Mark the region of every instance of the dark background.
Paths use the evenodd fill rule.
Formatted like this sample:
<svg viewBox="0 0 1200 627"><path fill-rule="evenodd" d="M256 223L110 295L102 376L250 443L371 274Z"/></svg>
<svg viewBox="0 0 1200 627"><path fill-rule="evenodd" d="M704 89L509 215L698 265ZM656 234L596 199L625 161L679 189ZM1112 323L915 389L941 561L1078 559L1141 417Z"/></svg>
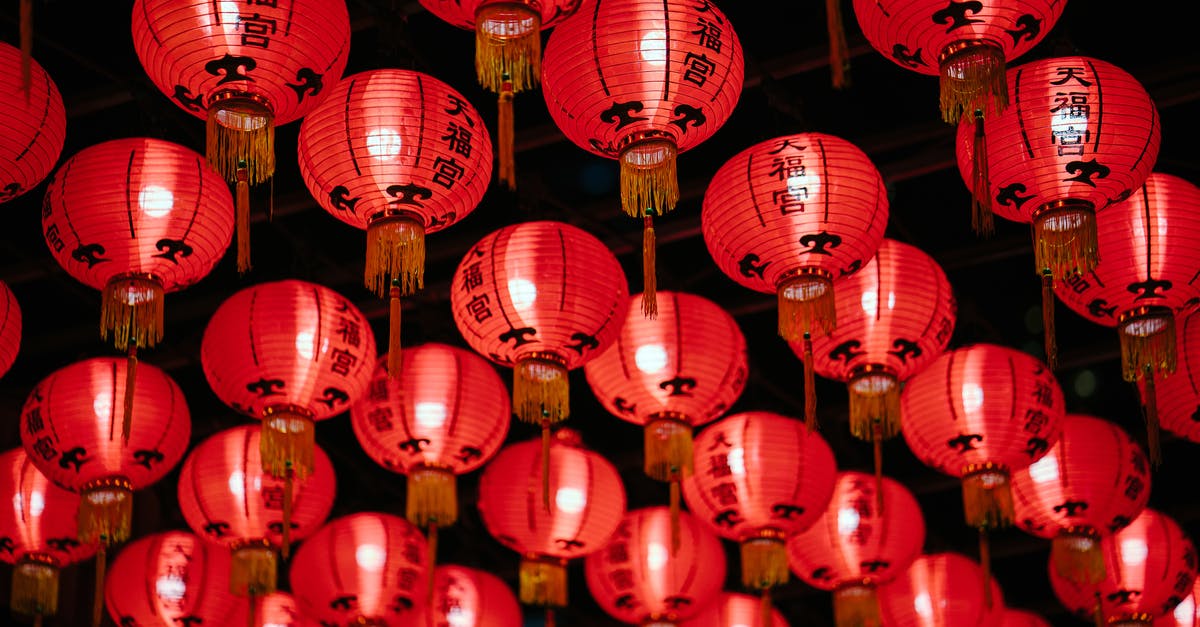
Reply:
<svg viewBox="0 0 1200 627"><path fill-rule="evenodd" d="M696 292L734 313L750 345L750 383L733 411L759 409L802 415L800 363L775 333L775 298L741 288L721 274L709 257L700 233L700 204L708 179L725 160L754 142L808 129L842 136L867 151L882 172L892 199L887 236L916 245L934 257L948 273L960 305L953 346L985 340L1041 355L1039 294L1027 227L998 219L996 235L980 240L969 231L969 196L954 166L951 129L937 115L937 79L903 70L865 44L848 1L842 2L852 58L851 87L841 91L831 89L823 6L815 0L778 4L728 0L721 4L746 50L745 89L731 119L714 137L678 160L682 198L675 212L659 221L659 289ZM238 277L232 250L204 281L167 299L165 342L140 356L167 370L184 389L193 415L193 443L246 420L224 407L206 385L197 356L205 322L222 300L241 287L266 280L298 278L325 284L352 299L371 317L379 342L386 343L386 307L360 284L365 235L322 212L301 183L294 155L299 122L278 129L274 220L254 216L254 272ZM616 165L571 145L549 120L539 91L516 98L518 192L494 184L477 210L453 228L430 237L425 291L405 302L404 343L439 341L466 346L449 316L448 281L458 260L477 239L501 225L538 218L575 223L601 238L621 259L634 292L640 291L640 225L618 210ZM68 132L62 159L106 139L145 135L171 140L203 152L204 122L181 111L150 84L134 53L130 33L131 2L42 0L35 3L35 57L57 83L67 105ZM1050 35L1023 60L1076 52L1104 59L1126 69L1144 84L1162 113L1163 142L1156 170L1200 181L1194 120L1200 112L1200 63L1191 22L1158 6L1072 1ZM82 358L114 353L98 336L99 294L73 280L54 262L40 234L38 211L45 184L0 208L0 278L14 290L25 321L20 357L0 385L0 447L20 446L17 421L29 388L52 371ZM466 95L492 124L495 98L478 87L473 72L473 35L444 24L412 1L348 0L354 30L347 74L378 67L410 67L440 77ZM1059 305L1060 379L1071 410L1112 419L1140 438L1143 431L1135 390L1120 379L1116 331L1092 325ZM661 503L667 490L641 474L641 429L609 416L594 399L580 371L572 373L572 427L622 471L631 508ZM375 465L361 451L344 416L319 423L318 442L335 461L339 492L333 515L376 509L403 513L404 480ZM918 495L928 521L927 550L976 554L976 535L962 523L958 482L921 466L899 438L885 444L886 471ZM1014 529L993 536L994 569L1009 605L1037 611L1057 625L1083 625L1067 615L1050 592L1046 571L1049 544ZM517 556L487 535L473 506L478 472L460 479L461 520L442 534L440 559L495 571L515 586ZM1200 538L1200 512L1191 483L1200 466L1193 444L1168 436L1149 502ZM842 469L869 469L870 449L846 434L844 385L819 380L820 421ZM174 497L177 471L135 497L135 535L185 526ZM793 625L831 625L830 596L795 580L775 593L776 603ZM46 625L83 625L90 607L92 563L64 572L60 616ZM558 615L562 625L616 625L590 600L579 563L571 566L571 607ZM17 45L17 1L0 2L0 37ZM514 422L510 441L536 436L532 427ZM738 588L735 546L730 547L729 590ZM2 568L0 598L6 601L10 568ZM539 624L541 614L527 610L527 623Z"/></svg>

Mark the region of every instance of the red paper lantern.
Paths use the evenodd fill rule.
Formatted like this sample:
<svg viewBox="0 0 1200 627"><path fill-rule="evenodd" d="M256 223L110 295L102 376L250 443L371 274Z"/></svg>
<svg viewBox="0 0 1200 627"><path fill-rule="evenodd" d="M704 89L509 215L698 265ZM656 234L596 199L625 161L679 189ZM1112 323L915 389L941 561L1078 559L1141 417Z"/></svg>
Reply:
<svg viewBox="0 0 1200 627"><path fill-rule="evenodd" d="M30 58L30 79L27 90L22 87L21 50L0 41L0 115L3 131L0 135L0 204L9 201L32 189L48 176L60 157L64 144L66 128L65 108L57 86L41 66Z"/></svg>
<svg viewBox="0 0 1200 627"><path fill-rule="evenodd" d="M7 373L18 356L20 347L22 331L22 317L19 303L10 288L4 282L0 280L0 377Z"/></svg>
<svg viewBox="0 0 1200 627"><path fill-rule="evenodd" d="M1160 618L1153 623L1154 627L1200 627L1200 610L1196 603L1196 591L1200 586L1200 579L1193 586L1191 593L1185 598L1169 613Z"/></svg>
<svg viewBox="0 0 1200 627"><path fill-rule="evenodd" d="M426 571L426 542L416 527L402 518L385 513L361 512L333 519L305 541L292 560L290 578L292 592L307 617L323 624L344 625L361 625L365 627L393 627L416 624L415 620L424 611Z"/></svg>
<svg viewBox="0 0 1200 627"><path fill-rule="evenodd" d="M654 259L655 238L651 219L673 209L679 197L675 156L698 145L712 135L729 119L742 90L744 74L742 49L731 23L712 2L697 3L686 0L612 0L587 6L580 19L566 20L550 34L545 50L543 94L554 124L576 145L596 155L620 161L621 207L628 216L643 219L644 312L652 318L656 310Z"/></svg>
<svg viewBox="0 0 1200 627"><path fill-rule="evenodd" d="M820 332L828 335L836 326L834 279L855 273L874 256L881 243L888 218L888 200L882 179L867 155L845 140L819 133L801 133L761 142L734 156L717 171L709 185L703 201L702 228L707 249L722 271L735 282L759 292L779 295L779 334L789 341L805 341L805 356L812 353L809 340ZM815 405L812 359L805 359L806 420L815 427Z"/></svg>
<svg viewBox="0 0 1200 627"><path fill-rule="evenodd" d="M694 617L719 596L726 575L724 550L718 537L710 532L697 517L681 512L678 521L681 542L677 550L672 549L673 517L667 507L651 507L629 511L605 547L587 557L584 564L587 586L594 599L607 614L624 623L638 625L666 622L671 624Z"/></svg>
<svg viewBox="0 0 1200 627"><path fill-rule="evenodd" d="M439 343L429 343L405 349L398 381L389 380L385 359L381 360L364 398L351 408L351 423L358 441L369 457L382 466L407 476L406 518L420 527L444 527L456 522L458 504L455 476L476 470L495 455L507 437L510 421L510 399L503 381L488 361L467 350Z"/></svg>
<svg viewBox="0 0 1200 627"><path fill-rule="evenodd" d="M679 624L679 627L749 627L755 625L762 625L762 605L760 599L745 594L733 592L722 592L717 600L705 603L703 610L694 617ZM772 608L769 626L763 627L789 627L787 620L777 609Z"/></svg>
<svg viewBox="0 0 1200 627"><path fill-rule="evenodd" d="M1027 611L1010 609L1005 609L1001 617L999 627L1050 627L1050 624L1044 619L1036 614Z"/></svg>
<svg viewBox="0 0 1200 627"><path fill-rule="evenodd" d="M871 261L865 263L862 270L840 282L835 295L838 326L827 335L812 338L813 366L817 374L848 384L851 433L857 438L877 443L900 433L900 384L944 353L953 333L957 307L952 288L944 272L935 260L914 246L885 238ZM803 342L794 342L790 345L798 357L805 359Z"/></svg>
<svg viewBox="0 0 1200 627"><path fill-rule="evenodd" d="M337 84L345 69L350 45L350 23L346 5L343 1L301 0L290 2L222 3L203 0L136 0L132 13L132 38L139 60L153 83L181 109L207 121L206 157L229 183L238 183L238 267L243 272L250 269L249 241L248 186L266 181L275 171L274 128L303 117L328 95L326 88Z"/></svg>
<svg viewBox="0 0 1200 627"><path fill-rule="evenodd" d="M1123 529L1103 539L1101 544L1107 575L1100 584L1077 584L1059 576L1053 565L1049 568L1050 580L1055 595L1066 608L1082 618L1095 618L1098 624L1126 626L1151 625L1156 618L1165 616L1192 592L1197 570L1195 547L1187 535L1172 518L1149 508Z"/></svg>
<svg viewBox="0 0 1200 627"><path fill-rule="evenodd" d="M35 617L52 616L57 612L59 572L62 567L90 558L97 548L92 544L83 544L78 541L75 515L79 502L79 496L52 484L31 462L21 447L0 454L0 509L0 560L13 565L10 606L14 613Z"/></svg>
<svg viewBox="0 0 1200 627"><path fill-rule="evenodd" d="M327 287L299 280L285 280L258 284L238 291L223 302L209 320L202 339L201 362L208 383L219 398L236 411L264 421L260 447L263 470L275 478L303 479L313 471L315 421L330 418L347 410L364 394L376 362L375 339L368 320L351 302Z"/></svg>
<svg viewBox="0 0 1200 627"><path fill-rule="evenodd" d="M432 606L428 609L433 613L432 622L427 618L413 622L414 626L425 624L450 627L521 627L523 623L521 609L514 594L505 582L495 575L482 570L455 565L440 565L434 571Z"/></svg>
<svg viewBox="0 0 1200 627"><path fill-rule="evenodd" d="M1078 583L1098 583L1104 579L1104 562L1100 547L1101 536L1118 530L1136 518L1146 506L1150 493L1151 479L1149 465L1142 450L1122 428L1108 421L1084 415L1068 415L1063 422L1061 439L1036 463L1012 473L1012 489L1015 517L1022 529L1038 537L1053 539L1051 556L1058 574Z"/></svg>
<svg viewBox="0 0 1200 627"><path fill-rule="evenodd" d="M259 604L255 610L255 621L251 627L315 627L314 623L305 619L300 613L297 602L291 594L284 592L275 592L268 595L254 600Z"/></svg>
<svg viewBox="0 0 1200 627"><path fill-rule="evenodd" d="M504 227L480 239L459 264L452 280L451 304L455 321L466 342L478 353L503 366L514 368L513 410L519 419L545 427L568 417L568 372L597 356L615 340L626 317L627 282L617 258L598 238L581 229L561 222L531 221Z"/></svg>
<svg viewBox="0 0 1200 627"><path fill-rule="evenodd" d="M260 425L247 425L222 431L208 438L195 447L185 460L180 473L178 492L179 506L188 525L203 538L227 546L232 552L231 591L238 595L255 597L270 594L276 590L276 548L280 546L286 559L291 540L307 537L325 521L333 507L336 480L332 463L319 447L314 448L314 472L289 495L283 482L263 472L260 454Z"/></svg>
<svg viewBox="0 0 1200 627"><path fill-rule="evenodd" d="M991 579L986 590L978 584L982 575L980 565L964 555L946 552L923 555L917 558L902 575L879 590L879 600L883 624L889 627L947 627L952 626L999 627L1004 611L1001 588Z"/></svg>
<svg viewBox="0 0 1200 627"><path fill-rule="evenodd" d="M1183 317L1176 324L1177 370L1172 376L1154 380L1154 398L1149 398L1143 381L1140 392L1143 403L1148 407L1155 407L1162 427L1170 432L1194 442L1200 442L1200 420L1192 417L1200 418L1200 316L1193 313Z"/></svg>
<svg viewBox="0 0 1200 627"><path fill-rule="evenodd" d="M486 466L480 477L478 509L489 533L505 546L521 554L519 597L522 603L547 607L564 607L567 601L566 562L601 549L613 534L625 513L625 491L616 468L599 454L584 449L576 432L563 429L556 432L544 455L537 440L533 440L507 446ZM553 507L548 507L532 496L537 490L553 495Z"/></svg>
<svg viewBox="0 0 1200 627"><path fill-rule="evenodd" d="M1008 104L1010 96L1004 82L1005 64L1028 52L1050 32L1061 15L1065 3L1054 0L1029 0L1018 3L947 2L939 0L882 3L874 0L854 0L853 5L858 22L866 39L878 52L903 68L923 74L939 76L941 114L944 120L954 123L978 110L990 116L1003 111Z"/></svg>
<svg viewBox="0 0 1200 627"><path fill-rule="evenodd" d="M788 582L788 565L785 544L789 538L813 525L828 505L833 492L837 470L832 450L818 433L807 428L803 422L775 413L755 411L735 414L709 426L698 437L695 448L694 465L704 470L683 481L683 495L690 511L714 533L740 543L742 584L748 588L765 591Z"/></svg>
<svg viewBox="0 0 1200 627"><path fill-rule="evenodd" d="M789 566L795 574L808 584L819 589L833 592L835 623L840 627L879 625L881 619L875 589L901 575L921 553L925 538L924 518L917 500L900 482L884 477L880 482L864 472L846 471L839 473L831 501L814 525L790 539L787 545Z"/></svg>

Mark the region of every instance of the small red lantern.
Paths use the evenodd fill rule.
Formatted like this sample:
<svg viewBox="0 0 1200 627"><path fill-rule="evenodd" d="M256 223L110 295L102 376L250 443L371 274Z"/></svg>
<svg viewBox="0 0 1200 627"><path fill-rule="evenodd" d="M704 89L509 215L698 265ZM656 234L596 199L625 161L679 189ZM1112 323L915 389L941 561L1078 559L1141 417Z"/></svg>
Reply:
<svg viewBox="0 0 1200 627"><path fill-rule="evenodd" d="M319 447L314 448L314 472L289 495L282 482L263 472L260 456L260 425L246 425L222 431L208 438L195 447L185 460L180 473L178 492L179 506L188 525L201 537L229 548L232 552L231 591L241 596L261 597L275 591L277 567L275 550L279 546L284 557L288 557L290 541L308 536L324 522L333 507L336 480L331 462Z"/></svg>
<svg viewBox="0 0 1200 627"><path fill-rule="evenodd" d="M879 602L884 625L911 627L937 627L948 626L999 627L1004 609L1001 589L992 579L986 591L977 584L981 576L981 566L962 554L947 552L921 555L897 579L879 589Z"/></svg>
<svg viewBox="0 0 1200 627"><path fill-rule="evenodd" d="M1165 377L1175 371L1177 362L1175 316L1200 301L1200 284L1194 285L1197 267L1196 254L1200 247L1200 188L1180 178L1160 173L1152 173L1135 193L1097 216L1098 240L1104 254L1093 270L1072 282L1056 285L1055 292L1060 300L1082 316L1098 324L1117 327L1121 345L1123 378L1131 382L1141 381L1146 388L1145 401L1154 400L1155 374ZM1157 406L1149 401L1146 406L1149 454L1154 464L1159 462Z"/></svg>
<svg viewBox="0 0 1200 627"><path fill-rule="evenodd" d="M0 280L0 377L7 373L18 356L21 342L22 330L22 317L19 303L11 290L6 283Z"/></svg>
<svg viewBox="0 0 1200 627"><path fill-rule="evenodd" d="M805 417L811 427L815 427L816 412L811 338L819 332L828 335L836 326L834 279L855 273L874 256L881 243L888 218L888 201L882 178L866 154L845 140L821 133L801 133L761 142L734 156L716 171L703 200L702 227L707 248L721 270L734 281L758 292L778 294L779 334L789 342L804 341Z"/></svg>
<svg viewBox="0 0 1200 627"><path fill-rule="evenodd" d="M666 507L648 507L627 513L607 545L587 557L584 564L587 586L594 599L606 613L621 622L635 625L672 624L692 618L717 599L726 575L724 550L718 537L706 529L699 519L684 512L679 517L681 544L679 551L671 550L672 516Z"/></svg>
<svg viewBox="0 0 1200 627"><path fill-rule="evenodd" d="M56 85L41 66L29 58L29 80L23 88L21 50L0 41L0 118L5 121L5 131L0 138L0 204L13 199L35 187L52 171L60 156L65 141L66 121L64 104Z"/></svg>
<svg viewBox="0 0 1200 627"><path fill-rule="evenodd" d="M425 624L454 627L521 627L523 623L520 605L512 591L504 581L495 575L482 570L455 565L441 565L436 568L434 574L432 605L428 610L433 614L431 623L426 619L414 621L414 625Z"/></svg>
<svg viewBox="0 0 1200 627"><path fill-rule="evenodd" d="M787 539L809 528L824 512L833 492L837 470L832 450L818 433L807 428L802 421L769 412L756 411L735 414L709 426L697 437L694 465L704 469L683 482L683 494L690 511L714 533L740 543L742 584L765 594L773 587L785 584L788 579Z"/></svg>
<svg viewBox="0 0 1200 627"><path fill-rule="evenodd" d="M136 0L131 16L134 48L151 81L181 109L207 121L207 157L228 183L237 183L238 268L242 273L250 269L248 186L269 180L275 171L274 127L299 119L326 97L328 88L338 83L346 66L350 41L350 20L344 1L298 0L291 2L220 3L203 0Z"/></svg>
<svg viewBox="0 0 1200 627"><path fill-rule="evenodd" d="M1192 592L1185 598L1169 613L1160 618L1153 623L1154 627L1200 627L1200 610L1196 602L1196 593L1200 585L1200 579L1193 585Z"/></svg>
<svg viewBox="0 0 1200 627"><path fill-rule="evenodd" d="M1095 618L1097 625L1119 625L1123 627L1152 624L1155 619L1167 615L1192 592L1197 573L1196 553L1192 541L1173 519L1147 507L1140 516L1123 529L1101 540L1101 544L1107 575L1099 584L1077 584L1059 576L1052 563L1049 568L1050 580L1055 595L1064 606L1081 618Z"/></svg>
<svg viewBox="0 0 1200 627"><path fill-rule="evenodd" d="M1104 579L1104 559L1100 549L1100 537L1117 531L1136 518L1146 506L1150 493L1151 475L1145 454L1123 429L1108 421L1084 415L1068 415L1063 422L1061 439L1036 463L1012 473L1012 489L1015 517L1022 529L1036 536L1053 539L1051 557L1058 574L1077 583L1098 583Z"/></svg>
<svg viewBox="0 0 1200 627"><path fill-rule="evenodd" d="M787 544L789 566L794 573L811 586L833 592L835 622L838 627L878 626L881 621L876 593L877 588L899 576L921 553L925 538L924 516L914 496L900 482L884 477L880 483L865 473L846 471L839 473L832 498L819 519L809 529L794 536Z"/></svg>
<svg viewBox="0 0 1200 627"><path fill-rule="evenodd" d="M96 548L94 544L83 544L78 541L75 515L80 500L77 495L53 484L31 463L24 449L18 448L0 454L0 531L0 560L13 565L10 607L16 613L34 617L35 622L40 623L42 617L56 614L58 605L59 571L64 567L91 557Z"/></svg>
<svg viewBox="0 0 1200 627"><path fill-rule="evenodd" d="M361 512L334 519L320 529L301 545L292 561L289 578L293 594L307 617L323 624L381 627L416 624L416 618L423 612L426 599L422 584L427 578L426 544L418 528L402 518L385 513Z"/></svg>
<svg viewBox="0 0 1200 627"><path fill-rule="evenodd" d="M1143 382L1140 390L1142 401L1147 407L1155 407L1162 427L1170 432L1194 442L1200 442L1200 316L1192 312L1176 322L1177 371L1172 376L1156 379L1153 392L1155 398L1150 398Z"/></svg>
<svg viewBox="0 0 1200 627"><path fill-rule="evenodd" d="M1009 608L1003 611L1000 622L999 627L1051 627L1047 621L1038 615L1028 611L1016 610Z"/></svg>
<svg viewBox="0 0 1200 627"><path fill-rule="evenodd" d="M692 618L679 623L679 627L749 627L753 625L763 625L763 627L789 627L787 620L777 609L772 608L769 623L761 624L761 601L749 595L733 592L722 592L717 600L705 603L703 610Z"/></svg>
<svg viewBox="0 0 1200 627"><path fill-rule="evenodd" d="M259 284L237 291L220 305L206 326L201 345L201 363L210 387L225 404L243 414L263 421L260 448L263 470L273 477L286 479L285 486L291 486L293 478L302 480L313 471L315 421L333 417L349 409L364 393L376 362L375 340L368 320L351 302L329 288L300 280L284 280Z"/></svg>
<svg viewBox="0 0 1200 627"><path fill-rule="evenodd" d="M673 209L679 197L675 156L698 145L714 134L729 118L741 94L744 75L742 47L729 21L710 0L700 3L683 0L612 0L589 6L581 19L566 20L550 34L545 50L543 92L550 115L564 134L582 149L620 162L621 207L628 216L643 219L643 312L652 318L656 311L654 257L655 240L652 219Z"/></svg>

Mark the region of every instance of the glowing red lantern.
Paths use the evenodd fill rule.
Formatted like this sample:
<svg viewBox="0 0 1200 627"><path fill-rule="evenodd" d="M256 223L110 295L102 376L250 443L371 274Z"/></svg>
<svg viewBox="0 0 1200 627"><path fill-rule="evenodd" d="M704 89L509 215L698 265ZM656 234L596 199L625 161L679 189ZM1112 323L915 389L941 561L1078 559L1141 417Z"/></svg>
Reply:
<svg viewBox="0 0 1200 627"><path fill-rule="evenodd" d="M0 377L7 373L13 364L19 353L22 331L22 318L19 303L10 288L4 282L0 280Z"/></svg>
<svg viewBox="0 0 1200 627"><path fill-rule="evenodd" d="M827 335L837 326L833 279L855 273L874 256L881 243L888 218L888 201L882 178L866 154L845 140L821 133L801 133L761 142L732 157L715 173L703 199L702 228L707 249L722 271L738 284L759 292L778 294L779 334L789 341L803 341L806 403L805 416L811 427L815 425L815 395L811 338L819 332Z"/></svg>
<svg viewBox="0 0 1200 627"><path fill-rule="evenodd" d="M879 602L884 625L911 627L971 626L984 627L999 627L1004 609L1001 590L993 579L986 590L977 583L982 575L980 565L962 554L947 552L921 555L897 579L879 589Z"/></svg>
<svg viewBox="0 0 1200 627"><path fill-rule="evenodd" d="M683 482L683 495L690 511L714 533L740 543L742 584L747 587L765 592L788 581L788 560L785 546L788 538L809 528L824 512L833 492L837 470L832 450L818 433L807 428L803 422L775 413L756 411L735 414L709 426L697 438L693 464L704 469Z"/></svg>
<svg viewBox="0 0 1200 627"><path fill-rule="evenodd" d="M514 594L505 582L497 576L482 570L454 565L441 565L436 568L434 574L432 605L428 610L433 613L432 622L419 621L412 624L428 624L442 626L497 627L519 627L523 624L521 609Z"/></svg>
<svg viewBox="0 0 1200 627"><path fill-rule="evenodd" d="M1140 516L1123 529L1101 540L1107 577L1100 584L1075 583L1059 576L1052 563L1049 568L1050 580L1055 596L1066 608L1085 619L1094 617L1098 624L1129 626L1152 624L1154 620L1169 613L1192 592L1197 572L1195 547L1187 535L1172 518L1147 507Z"/></svg>
<svg viewBox="0 0 1200 627"><path fill-rule="evenodd" d="M1084 415L1068 415L1063 422L1061 439L1040 459L1029 467L1014 471L1011 478L1015 518L1022 529L1036 536L1053 539L1051 557L1059 575L1078 583L1099 583L1105 576L1103 555L1100 551L1100 536L1119 530L1136 518L1146 506L1150 493L1151 475L1145 454L1123 429L1108 421Z"/></svg>
<svg viewBox="0 0 1200 627"><path fill-rule="evenodd" d="M287 3L215 3L202 0L136 0L132 13L133 44L139 59L152 82L181 109L207 121L207 157L228 183L237 183L238 268L242 273L250 269L248 186L266 181L275 172L274 127L299 119L326 97L326 88L337 84L346 66L350 41L349 15L344 1L298 0Z"/></svg>
<svg viewBox="0 0 1200 627"><path fill-rule="evenodd" d="M1098 240L1104 255L1091 272L1069 283L1056 285L1055 292L1060 300L1083 317L1104 326L1117 326L1121 345L1123 378L1129 382L1141 381L1147 389L1145 400L1154 400L1155 374L1168 375L1175 371L1177 361L1175 315L1200 301L1200 285L1194 285L1197 263L1193 258L1200 247L1200 188L1180 178L1153 172L1135 194L1097 215ZM1148 447L1151 460L1157 464L1159 457L1157 406L1147 402Z"/></svg>
<svg viewBox="0 0 1200 627"><path fill-rule="evenodd" d="M5 121L5 131L0 139L0 204L11 200L35 187L52 171L60 156L65 139L66 121L64 104L56 85L42 67L31 59L29 67L30 74L26 89L22 87L21 50L0 41L0 118Z"/></svg>
<svg viewBox="0 0 1200 627"><path fill-rule="evenodd" d="M703 610L692 618L679 623L679 627L748 627L752 625L763 625L763 627L789 627L789 623L777 609L772 608L770 620L765 626L761 621L762 608L760 600L749 595L733 592L722 592L717 600L706 602Z"/></svg>
<svg viewBox="0 0 1200 627"><path fill-rule="evenodd" d="M566 20L552 32L545 47L543 89L547 107L558 128L578 146L594 154L620 161L621 207L628 216L643 219L643 312L652 317L655 312L654 232L651 219L673 209L679 197L675 156L704 142L728 120L740 96L744 79L743 52L731 24L712 2L697 3L684 0L616 0L590 6L582 19Z"/></svg>
<svg viewBox="0 0 1200 627"><path fill-rule="evenodd" d="M1184 599L1169 613L1160 618L1153 623L1154 627L1200 627L1200 610L1196 602L1196 591L1200 586L1200 579L1193 585L1192 592Z"/></svg>
<svg viewBox="0 0 1200 627"><path fill-rule="evenodd" d="M336 480L331 462L319 447L314 448L314 472L290 495L282 482L263 472L260 456L260 425L247 425L222 431L208 438L195 447L185 460L180 473L178 492L179 506L189 526L200 536L229 548L232 552L231 591L242 596L262 596L275 591L277 567L275 550L278 546L286 559L291 539L307 537L324 522L333 507Z"/></svg>
<svg viewBox="0 0 1200 627"><path fill-rule="evenodd" d="M414 619L423 612L426 596L422 582L426 581L426 544L418 528L402 518L385 513L361 512L334 519L325 525L302 544L292 561L290 572L292 592L306 616L323 624L375 627L416 624Z"/></svg>
<svg viewBox="0 0 1200 627"><path fill-rule="evenodd" d="M16 613L33 617L39 621L41 617L57 613L59 573L61 568L91 557L96 547L92 544L83 544L78 541L75 515L80 500L77 495L53 484L31 463L24 449L18 448L0 454L0 529L0 560L13 565L12 580L11 609Z"/></svg>
<svg viewBox="0 0 1200 627"><path fill-rule="evenodd" d="M1008 608L1004 610L1001 616L999 627L1050 627L1050 624L1044 619L1036 614L1026 611Z"/></svg>
<svg viewBox="0 0 1200 627"><path fill-rule="evenodd" d="M298 604L292 595L284 592L275 592L261 598L253 599L258 605L254 610L255 620L250 627L308 627L313 623L304 619L300 614Z"/></svg>
<svg viewBox="0 0 1200 627"><path fill-rule="evenodd" d="M1172 376L1156 379L1154 385L1154 398L1150 398L1143 382L1141 391L1142 402L1148 407L1155 407L1162 427L1170 432L1194 442L1200 442L1200 315L1189 314L1176 323L1177 370Z"/></svg>
<svg viewBox="0 0 1200 627"><path fill-rule="evenodd" d="M273 477L287 479L285 486L290 486L293 478L302 480L312 472L315 429L315 421L330 418L347 410L364 394L376 361L375 340L368 320L351 302L329 288L300 280L286 280L258 284L238 291L220 305L207 324L201 344L201 362L208 383L219 398L236 411L263 421L260 449L263 470Z"/></svg>
<svg viewBox="0 0 1200 627"><path fill-rule="evenodd" d="M550 608L567 606L566 562L601 549L613 534L625 513L625 491L616 468L599 454L583 449L577 433L563 428L556 432L545 455L540 450L536 439L504 447L485 468L480 477L478 510L489 533L505 546L521 554L519 597L522 603ZM553 494L553 507L547 507L529 496L540 487L543 493Z"/></svg>
<svg viewBox="0 0 1200 627"><path fill-rule="evenodd" d="M900 482L884 477L879 483L867 474L846 470L838 474L833 496L818 520L807 530L792 537L787 543L788 561L792 571L812 587L833 592L835 622L838 627L852 627L858 625L879 625L880 619L876 590L903 573L921 553L925 538L924 517L914 496Z"/></svg>
<svg viewBox="0 0 1200 627"><path fill-rule="evenodd" d="M726 575L724 550L718 537L706 529L698 518L683 512L679 518L679 531L682 541L678 550L671 550L673 518L667 507L651 507L629 511L605 547L584 559L587 586L596 602L612 617L627 624L642 625L665 622L671 624L694 617L719 596Z"/></svg>

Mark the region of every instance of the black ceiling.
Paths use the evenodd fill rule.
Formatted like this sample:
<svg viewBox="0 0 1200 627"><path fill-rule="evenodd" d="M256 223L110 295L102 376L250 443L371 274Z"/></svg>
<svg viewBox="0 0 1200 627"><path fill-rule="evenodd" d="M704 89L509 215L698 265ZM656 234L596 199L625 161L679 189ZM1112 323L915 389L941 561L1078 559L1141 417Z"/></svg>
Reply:
<svg viewBox="0 0 1200 627"><path fill-rule="evenodd" d="M711 140L679 158L681 201L674 213L659 221L659 289L690 291L708 297L735 314L750 344L751 377L735 410L762 409L801 415L800 364L775 332L775 298L740 288L716 269L700 236L700 202L708 179L725 160L754 142L807 129L839 135L862 148L874 159L889 187L892 211L886 235L919 246L944 266L959 300L959 319L952 346L987 340L1041 354L1038 283L1033 274L1028 227L1002 221L991 239L979 240L969 231L969 196L954 167L951 130L937 116L937 79L905 71L869 48L857 27L849 1L843 1L852 60L851 85L841 92L831 89L822 2L768 3L727 1L721 4L746 50L745 89L731 119ZM325 284L352 299L372 318L379 341L386 342L386 306L360 284L364 236L320 210L301 182L294 156L298 122L278 129L274 219L255 215L253 272L239 278L231 251L204 281L167 299L165 342L140 357L166 369L183 388L193 413L193 442L246 420L224 407L208 388L197 357L205 321L223 299L246 284L294 277ZM589 155L568 142L551 122L539 92L516 97L517 192L494 184L477 210L455 227L430 237L426 289L406 302L404 342L440 341L466 346L448 314L448 281L457 262L474 241L499 226L535 218L573 222L603 239L619 255L634 292L640 290L640 225L618 210L616 163ZM92 144L119 137L154 136L203 150L204 123L179 109L149 83L133 51L130 34L131 0L98 2L35 1L35 57L57 83L67 105L68 129L63 159ZM1195 120L1200 113L1200 60L1190 22L1160 11L1074 0L1050 35L1025 60L1072 52L1101 58L1124 68L1144 83L1162 113L1163 143L1156 170L1200 181ZM98 338L99 294L71 279L53 260L40 234L41 187L0 207L0 278L16 292L25 320L21 354L0 385L0 447L20 446L16 419L29 388L50 372L78 359L114 353ZM451 84L494 120L494 98L476 85L472 61L473 34L448 26L409 0L349 0L353 32L348 73L379 67L406 67L429 73ZM1117 336L1059 307L1060 378L1071 410L1111 419L1141 437L1136 393L1120 379ZM595 402L579 370L572 375L574 413L568 424L617 465L626 483L630 508L660 503L667 491L641 474L641 430L610 416ZM898 439L885 444L886 471L917 493L928 521L927 551L956 550L975 556L976 536L961 521L958 482L921 466ZM403 480L374 465L358 447L345 416L320 423L317 438L337 466L339 494L334 516L371 508L402 512ZM993 536L994 569L1009 605L1036 610L1058 625L1078 625L1055 601L1045 575L1049 544L1013 529ZM442 534L441 559L492 570L515 585L517 557L488 536L472 506L477 473L461 480L462 518ZM1150 505L1173 516L1195 537L1200 539L1200 507L1188 482L1200 469L1189 442L1167 438ZM846 434L844 386L821 380L819 415L841 469L868 469L871 451ZM177 472L136 496L135 534L185 527L174 496ZM795 580L774 597L793 625L831 625L830 597ZM82 625L90 604L91 566L68 569L63 580L60 616L46 625ZM589 599L579 564L571 569L573 605L559 616L563 625L617 625ZM0 37L17 43L17 1L0 3ZM509 440L534 437L533 429L515 422ZM737 587L736 559L731 550L728 589Z"/></svg>

